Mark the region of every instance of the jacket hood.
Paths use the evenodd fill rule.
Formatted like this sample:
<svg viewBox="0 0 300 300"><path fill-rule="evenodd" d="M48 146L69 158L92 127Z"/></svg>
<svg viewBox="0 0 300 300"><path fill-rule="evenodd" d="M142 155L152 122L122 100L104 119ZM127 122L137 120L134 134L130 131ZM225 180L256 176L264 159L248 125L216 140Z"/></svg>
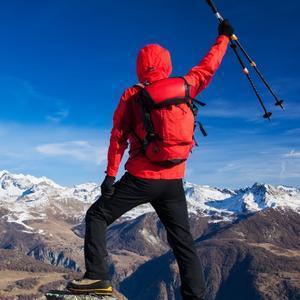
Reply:
<svg viewBox="0 0 300 300"><path fill-rule="evenodd" d="M172 66L171 57L169 51L161 46L157 44L149 44L142 48L139 52L136 65L137 75L140 83L144 83L146 82L151 83L157 80L163 79L169 77L172 71Z"/></svg>

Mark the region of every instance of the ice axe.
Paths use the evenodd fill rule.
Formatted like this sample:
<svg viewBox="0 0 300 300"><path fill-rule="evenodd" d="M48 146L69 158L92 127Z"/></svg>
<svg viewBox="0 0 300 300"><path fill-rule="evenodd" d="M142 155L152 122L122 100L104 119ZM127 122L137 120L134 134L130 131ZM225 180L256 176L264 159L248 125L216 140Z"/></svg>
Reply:
<svg viewBox="0 0 300 300"><path fill-rule="evenodd" d="M261 97L256 88L250 76L249 71L246 67L238 51L239 48L250 64L254 69L257 74L269 91L274 98L275 100L275 105L280 106L283 110L283 100L279 99L274 92L271 87L265 79L261 72L258 68L256 64L249 55L239 41L237 36L233 34L231 37L231 47L236 55L238 60L242 67L243 71L243 72L246 76L260 103L264 111L264 113L263 117L269 119L272 113L267 111ZM206 1L211 8L216 17L220 23L225 20L224 19L223 17L220 13L215 5L212 0L206 0Z"/></svg>

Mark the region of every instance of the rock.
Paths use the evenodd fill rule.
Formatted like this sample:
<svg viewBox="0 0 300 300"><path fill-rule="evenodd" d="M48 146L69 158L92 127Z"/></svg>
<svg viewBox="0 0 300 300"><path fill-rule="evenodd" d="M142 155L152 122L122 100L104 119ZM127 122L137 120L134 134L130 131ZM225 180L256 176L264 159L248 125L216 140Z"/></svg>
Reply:
<svg viewBox="0 0 300 300"><path fill-rule="evenodd" d="M45 294L47 300L60 300L64 299L65 300L116 300L118 299L113 296L99 296L95 294L73 294L67 291L52 290Z"/></svg>

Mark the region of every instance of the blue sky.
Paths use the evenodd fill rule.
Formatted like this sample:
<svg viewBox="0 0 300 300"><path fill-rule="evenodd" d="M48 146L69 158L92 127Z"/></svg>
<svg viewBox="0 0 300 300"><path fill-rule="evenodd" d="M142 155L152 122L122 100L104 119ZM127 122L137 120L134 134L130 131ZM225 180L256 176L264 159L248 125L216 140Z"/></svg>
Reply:
<svg viewBox="0 0 300 300"><path fill-rule="evenodd" d="M135 71L135 61L139 48L148 43L160 43L171 51L173 62L173 75L183 75L202 58L216 38L216 21L204 0L181 1L177 0L129 1L113 0L63 0L23 1L12 0L0 2L0 169L49 177L61 184L68 185L90 181L99 182L103 180L112 115L123 89L137 82ZM230 49L227 54L221 67L210 86L201 96L207 104L201 119L209 133L207 139L197 134L200 147L195 149L188 164L186 179L193 182L221 187L238 187L252 184L257 181L275 184L300 185L300 106L298 97L300 92L299 57L300 41L298 21L299 1L291 1L288 6L282 1L261 0L227 1L215 0L223 14L229 18L241 40L249 52L253 56L274 89L286 102L286 108L284 112L274 107L272 98L260 83L256 81L267 106L274 112L271 123L261 119L262 112ZM121 165L119 176L125 171Z"/></svg>

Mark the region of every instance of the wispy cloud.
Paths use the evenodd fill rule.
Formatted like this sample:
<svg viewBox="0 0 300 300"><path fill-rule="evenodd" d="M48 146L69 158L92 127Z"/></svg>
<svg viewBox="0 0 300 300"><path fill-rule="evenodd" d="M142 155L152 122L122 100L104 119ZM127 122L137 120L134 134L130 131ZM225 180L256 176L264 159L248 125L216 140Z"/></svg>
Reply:
<svg viewBox="0 0 300 300"><path fill-rule="evenodd" d="M216 99L211 99L205 108L201 109L200 114L201 115L209 117L232 118L239 118L244 119L251 120L256 117L255 116L259 117L259 109L255 109L255 106L247 107L242 103L240 102L235 102L233 101L231 102L224 98L218 98Z"/></svg>
<svg viewBox="0 0 300 300"><path fill-rule="evenodd" d="M291 150L290 152L283 155L283 157L288 158L300 158L300 151Z"/></svg>
<svg viewBox="0 0 300 300"><path fill-rule="evenodd" d="M226 165L222 167L217 169L216 172L222 173L223 172L229 172L237 170L241 168L241 164L239 162L235 161L236 162L230 162L226 164Z"/></svg>
<svg viewBox="0 0 300 300"><path fill-rule="evenodd" d="M252 135L248 134L234 135L226 136L226 138L212 140L211 142L207 141L193 152L187 166L193 169L193 173L187 173L187 180L198 183L211 185L219 187L225 187L234 188L238 186L251 185L256 181L274 184L282 184L299 186L300 178L300 167L299 152L288 147L290 144L290 136L284 135L273 136L270 138L268 131L263 131ZM300 142L294 141L295 145Z"/></svg>
<svg viewBox="0 0 300 300"><path fill-rule="evenodd" d="M38 119L43 121L46 120L54 123L58 123L69 116L71 110L66 105L64 100L58 96L51 96L39 91L37 87L35 87L33 83L25 79L7 76L0 77L0 98L7 100L4 104L4 113L13 111L14 113L13 118L19 118L21 113L22 119L27 118L34 120ZM32 114L32 109L35 109L35 114Z"/></svg>
<svg viewBox="0 0 300 300"><path fill-rule="evenodd" d="M289 129L284 132L285 135L295 135L300 136L300 128L292 128L294 129Z"/></svg>
<svg viewBox="0 0 300 300"><path fill-rule="evenodd" d="M35 99L40 101L47 102L47 103L55 101L55 102L60 101L61 101L61 99L54 97L49 96L39 92L33 85L30 81L21 78L13 77L2 77L1 80L4 86L5 83L8 92L15 97L16 100L30 101L31 99ZM4 87L3 85L2 88Z"/></svg>
<svg viewBox="0 0 300 300"><path fill-rule="evenodd" d="M52 122L58 124L56 123L60 123L63 119L67 118L69 114L69 110L65 109L61 109L59 110L52 115L50 115L46 116L46 119Z"/></svg>
<svg viewBox="0 0 300 300"><path fill-rule="evenodd" d="M109 130L59 126L26 126L18 124L0 124L1 137L0 150L0 169L6 169L17 172L29 173L39 176L44 175L49 177L61 184L67 185L89 181L99 181L103 178L106 165L106 157L109 140ZM287 135L274 135L270 138L268 130L264 130L245 132L241 129L238 131L242 134L226 134L225 138L211 135L194 150L188 162L188 168L186 174L186 179L192 182L216 186L233 188L245 185L251 185L256 181L274 184L283 184L299 186L300 176L299 140L292 139L293 145L291 147L291 137ZM124 163L127 158L126 153L118 175L124 173Z"/></svg>
<svg viewBox="0 0 300 300"><path fill-rule="evenodd" d="M106 160L106 153L107 149L104 147L98 148L100 147L93 146L87 141L67 141L69 142L43 144L36 147L35 150L42 154L52 156L58 156L71 157L78 160L82 161L86 161L93 162L99 165Z"/></svg>
<svg viewBox="0 0 300 300"><path fill-rule="evenodd" d="M280 110L280 111L277 110L274 115L274 118L276 115L276 118L285 120L294 119L299 119L300 113L300 103L292 101L287 100L284 104L284 111Z"/></svg>
<svg viewBox="0 0 300 300"><path fill-rule="evenodd" d="M243 119L247 121L255 122L259 122L263 121L262 117L263 111L258 102L256 104L256 99L252 102L245 102L245 99L240 100L238 99L216 98L217 99L210 99L207 104L207 106L200 110L199 114L205 116L210 117L227 118L234 118ZM281 120L298 119L300 114L300 103L287 99L284 104L284 110L279 109L272 104L274 103L266 102L267 109L273 113L272 119L273 123L276 120Z"/></svg>
<svg viewBox="0 0 300 300"><path fill-rule="evenodd" d="M300 174L300 164L295 164L294 162L287 160L283 160L282 162L281 160L281 165L280 176L281 180L292 179L294 179L298 181L297 185L299 186Z"/></svg>
<svg viewBox="0 0 300 300"><path fill-rule="evenodd" d="M46 176L51 178L61 184L67 185L89 181L98 181L103 178L106 165L106 155L109 139L109 130L100 129L59 126L27 126L19 124L0 124L1 137L0 148L0 169L6 169L12 172L17 172L26 173L38 176Z"/></svg>
<svg viewBox="0 0 300 300"><path fill-rule="evenodd" d="M300 90L300 78L298 77L287 77L278 79L272 81L272 87L273 87L275 91L280 91L280 93L285 95L288 93L295 92L299 92Z"/></svg>

